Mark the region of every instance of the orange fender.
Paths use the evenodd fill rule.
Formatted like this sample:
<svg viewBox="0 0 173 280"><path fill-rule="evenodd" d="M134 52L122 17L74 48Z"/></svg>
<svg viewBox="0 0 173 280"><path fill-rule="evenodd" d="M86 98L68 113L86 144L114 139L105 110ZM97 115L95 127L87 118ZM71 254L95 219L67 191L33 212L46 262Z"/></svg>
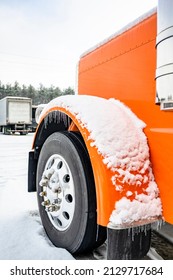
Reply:
<svg viewBox="0 0 173 280"><path fill-rule="evenodd" d="M80 131L86 145L90 158L94 176L95 182L97 202L97 223L103 226L107 226L109 222L111 214L116 207L116 202L120 201L124 197L128 198L128 200L132 201L135 199L136 193L141 194L146 194L146 190L148 187L148 180L147 178L151 177L151 173L150 169L146 169L145 172L141 173L142 179L141 178L142 184L134 183L129 182L124 180L124 175L117 174L117 170L113 168L109 168L104 162L104 158L102 154L98 150L96 146L92 145L92 139L90 139L90 133L86 126L83 126L74 113L69 110L71 109L58 106L52 106L52 107L45 109L42 114L35 136L33 144L33 150L35 146L35 140L39 135L39 129L48 115L52 113L57 111L65 113L72 121L68 128L69 131ZM136 171L131 172L134 176L139 173ZM116 178L116 183L120 187L116 187L115 183L113 178ZM147 163L143 162L143 167ZM126 195L130 192L130 196Z"/></svg>

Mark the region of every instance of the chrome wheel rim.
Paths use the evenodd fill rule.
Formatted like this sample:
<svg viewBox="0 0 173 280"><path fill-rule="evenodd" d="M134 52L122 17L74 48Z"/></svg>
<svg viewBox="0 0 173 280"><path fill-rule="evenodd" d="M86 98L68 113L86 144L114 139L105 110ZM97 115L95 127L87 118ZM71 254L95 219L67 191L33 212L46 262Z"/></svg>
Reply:
<svg viewBox="0 0 173 280"><path fill-rule="evenodd" d="M65 159L61 156L57 154L53 154L47 161L42 176L41 180L39 184L41 188L41 191L39 195L43 198L41 203L47 213L49 219L55 228L60 231L63 231L69 228L73 219L75 208L75 196L74 183L71 171L69 166Z"/></svg>

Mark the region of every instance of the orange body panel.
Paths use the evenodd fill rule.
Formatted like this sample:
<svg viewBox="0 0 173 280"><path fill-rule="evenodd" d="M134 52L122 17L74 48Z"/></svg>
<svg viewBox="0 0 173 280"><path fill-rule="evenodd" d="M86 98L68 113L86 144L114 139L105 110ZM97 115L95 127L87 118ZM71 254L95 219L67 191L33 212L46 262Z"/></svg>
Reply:
<svg viewBox="0 0 173 280"><path fill-rule="evenodd" d="M85 94L94 95L106 98L114 98L118 99L131 108L136 115L145 122L147 126L145 132L148 138L154 175L157 183L160 190L160 194L163 206L163 216L168 223L173 223L173 112L165 112L160 110L160 106L155 104L156 90L155 80L156 62L156 51L155 47L156 39L156 23L157 14L155 13L116 37L80 58L79 66L78 89L79 94ZM99 179L102 180L102 174Z"/></svg>

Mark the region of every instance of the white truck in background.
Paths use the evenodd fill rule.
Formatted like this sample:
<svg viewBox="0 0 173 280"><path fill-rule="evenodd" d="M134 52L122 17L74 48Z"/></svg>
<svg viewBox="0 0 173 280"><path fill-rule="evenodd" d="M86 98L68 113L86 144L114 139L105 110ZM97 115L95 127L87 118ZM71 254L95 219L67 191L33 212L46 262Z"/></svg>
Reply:
<svg viewBox="0 0 173 280"><path fill-rule="evenodd" d="M31 123L32 123L32 101L30 98L22 97L18 97L8 96L0 100L0 131L4 133L5 134L9 134L13 133L18 132L22 135L26 134L29 132Z"/></svg>

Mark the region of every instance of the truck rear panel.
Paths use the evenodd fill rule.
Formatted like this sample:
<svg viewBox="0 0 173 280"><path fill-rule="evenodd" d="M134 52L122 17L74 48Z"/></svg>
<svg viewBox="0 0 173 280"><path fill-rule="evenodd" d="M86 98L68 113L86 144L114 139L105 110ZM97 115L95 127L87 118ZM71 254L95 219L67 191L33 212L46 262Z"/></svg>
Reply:
<svg viewBox="0 0 173 280"><path fill-rule="evenodd" d="M9 125L12 124L31 124L32 114L31 116L32 110L32 102L30 98L20 97L14 97L8 96L0 100L0 125L3 126Z"/></svg>
<svg viewBox="0 0 173 280"><path fill-rule="evenodd" d="M145 132L147 136L150 149L154 175L159 188L163 206L163 216L167 222L173 223L173 209L172 205L173 189L173 146L173 113L169 112L161 111L159 106L155 103L156 97L155 72L156 70L156 49L155 49L157 30L157 15L156 11L153 11L139 20L126 29L111 38L82 56L79 63L79 67L78 88L79 94L85 94L94 95L106 98L115 98L120 100L129 107L130 107L135 114L146 123Z"/></svg>
<svg viewBox="0 0 173 280"><path fill-rule="evenodd" d="M8 105L8 123L23 123L30 124L31 122L31 102L28 101L30 100L9 100Z"/></svg>

